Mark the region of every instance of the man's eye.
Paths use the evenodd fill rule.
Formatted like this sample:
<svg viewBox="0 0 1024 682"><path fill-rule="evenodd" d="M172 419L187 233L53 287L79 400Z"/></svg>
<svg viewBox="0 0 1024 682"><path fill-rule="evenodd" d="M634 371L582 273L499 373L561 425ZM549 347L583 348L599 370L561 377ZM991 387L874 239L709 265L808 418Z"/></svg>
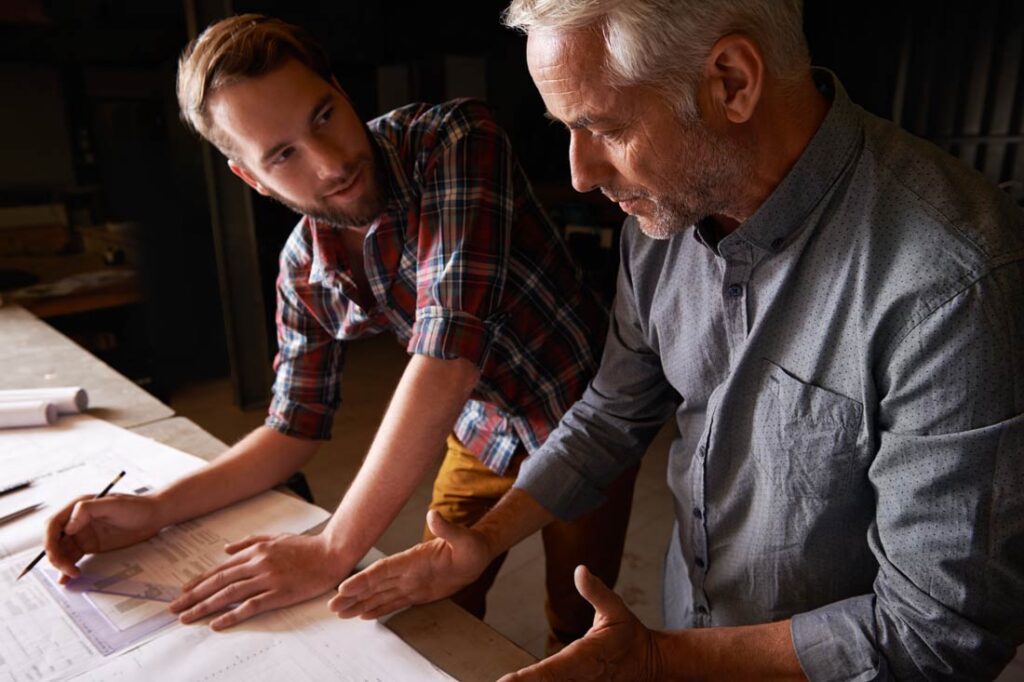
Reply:
<svg viewBox="0 0 1024 682"><path fill-rule="evenodd" d="M612 141L615 141L621 138L623 133L622 129L615 129L613 130L606 130L592 131L592 135L600 139L604 139Z"/></svg>
<svg viewBox="0 0 1024 682"><path fill-rule="evenodd" d="M328 108L323 111L318 119L318 123L322 125L329 121L333 113L333 108Z"/></svg>
<svg viewBox="0 0 1024 682"><path fill-rule="evenodd" d="M294 148L287 148L283 150L273 159L272 164L274 165L278 165L285 162L291 157L294 152Z"/></svg>

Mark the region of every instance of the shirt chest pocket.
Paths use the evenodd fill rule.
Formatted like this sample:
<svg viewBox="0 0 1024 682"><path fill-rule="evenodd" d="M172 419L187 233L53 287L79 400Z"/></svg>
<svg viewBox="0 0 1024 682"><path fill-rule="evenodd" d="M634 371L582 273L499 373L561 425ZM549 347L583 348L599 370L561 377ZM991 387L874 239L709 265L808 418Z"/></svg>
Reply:
<svg viewBox="0 0 1024 682"><path fill-rule="evenodd" d="M857 443L864 407L858 402L829 390L800 381L776 364L766 361L766 373L753 410L752 456L761 476L767 478L775 492L789 498L815 498L824 499L844 496L856 488L853 484L857 459Z"/></svg>

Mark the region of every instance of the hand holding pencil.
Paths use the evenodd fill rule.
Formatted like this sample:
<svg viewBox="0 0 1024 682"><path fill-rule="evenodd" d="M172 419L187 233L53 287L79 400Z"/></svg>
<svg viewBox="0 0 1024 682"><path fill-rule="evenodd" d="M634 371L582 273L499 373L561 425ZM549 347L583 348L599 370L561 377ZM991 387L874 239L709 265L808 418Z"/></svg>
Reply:
<svg viewBox="0 0 1024 682"><path fill-rule="evenodd" d="M124 473L123 471L102 493L94 496L82 496L70 502L48 520L44 540L44 550L36 561L47 555L51 563L63 574L61 581L80 575L76 564L84 555L110 551L135 544L155 535L162 527L159 507L156 499L150 496L107 494ZM22 574L26 573L37 562L33 562Z"/></svg>

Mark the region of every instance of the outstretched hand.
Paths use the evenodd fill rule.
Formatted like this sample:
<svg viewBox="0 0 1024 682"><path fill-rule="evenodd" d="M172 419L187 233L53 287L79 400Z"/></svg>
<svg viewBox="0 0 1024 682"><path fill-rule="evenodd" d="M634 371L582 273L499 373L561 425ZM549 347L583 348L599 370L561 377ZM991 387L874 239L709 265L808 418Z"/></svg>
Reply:
<svg viewBox="0 0 1024 682"><path fill-rule="evenodd" d="M341 565L333 558L327 537L320 535L281 535L253 535L224 548L231 558L183 585L183 592L170 606L171 611L179 614L180 622L189 623L223 610L227 611L210 623L214 630L225 629L265 611L298 603L321 594L335 587L342 576L347 574L351 566Z"/></svg>
<svg viewBox="0 0 1024 682"><path fill-rule="evenodd" d="M583 566L578 566L574 576L577 590L596 610L593 625L584 637L568 646L560 652L534 665L502 678L499 682L551 681L560 682L567 680L637 681L658 679L662 668L659 652L653 632L644 626L628 608L622 599Z"/></svg>
<svg viewBox="0 0 1024 682"><path fill-rule="evenodd" d="M347 579L339 586L337 595L329 601L329 608L342 618L360 617L370 620L410 605L435 601L451 595L477 578L492 560L486 540L479 532L447 522L438 512L431 510L427 516L427 524L435 538L393 556L378 561L365 570Z"/></svg>

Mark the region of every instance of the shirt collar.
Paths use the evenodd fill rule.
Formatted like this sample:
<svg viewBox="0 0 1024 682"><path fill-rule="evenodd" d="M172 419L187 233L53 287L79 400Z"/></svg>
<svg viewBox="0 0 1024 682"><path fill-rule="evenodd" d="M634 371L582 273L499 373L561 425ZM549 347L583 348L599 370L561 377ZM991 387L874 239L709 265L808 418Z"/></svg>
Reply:
<svg viewBox="0 0 1024 682"><path fill-rule="evenodd" d="M851 102L843 86L831 71L815 68L812 73L818 89L832 100L828 114L790 171L751 217L718 243L717 251L724 256L743 240L766 252L778 252L785 248L791 237L804 223L806 218L826 194L849 164L862 143L863 129L856 105ZM708 247L711 243L707 239L707 229L697 225L694 231L694 236Z"/></svg>

